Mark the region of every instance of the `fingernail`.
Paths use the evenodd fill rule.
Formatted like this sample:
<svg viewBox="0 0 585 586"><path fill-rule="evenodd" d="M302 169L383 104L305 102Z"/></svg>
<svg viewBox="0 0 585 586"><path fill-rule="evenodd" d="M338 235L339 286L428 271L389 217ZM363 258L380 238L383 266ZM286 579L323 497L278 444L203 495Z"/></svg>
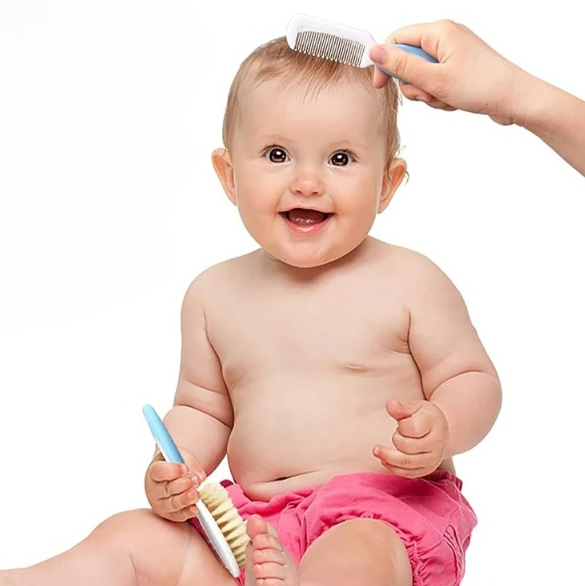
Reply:
<svg viewBox="0 0 585 586"><path fill-rule="evenodd" d="M379 454L379 450L378 446L376 446L373 448L373 452L374 456L378 456Z"/></svg>
<svg viewBox="0 0 585 586"><path fill-rule="evenodd" d="M194 486L198 487L201 483L201 480L198 475L194 475L193 477L192 475L192 479Z"/></svg>
<svg viewBox="0 0 585 586"><path fill-rule="evenodd" d="M385 48L381 46L375 46L370 52L370 56L371 60L380 65L385 64L387 57L387 52Z"/></svg>
<svg viewBox="0 0 585 586"><path fill-rule="evenodd" d="M206 477L206 475L204 471L199 471L197 474L198 478L199 476L200 483L202 483L205 481Z"/></svg>

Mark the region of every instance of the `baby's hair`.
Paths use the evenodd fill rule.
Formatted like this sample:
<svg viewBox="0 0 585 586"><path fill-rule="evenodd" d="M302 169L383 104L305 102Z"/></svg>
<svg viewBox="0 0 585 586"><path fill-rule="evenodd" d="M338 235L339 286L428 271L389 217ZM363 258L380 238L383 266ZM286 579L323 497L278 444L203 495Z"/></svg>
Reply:
<svg viewBox="0 0 585 586"><path fill-rule="evenodd" d="M383 126L382 130L387 138L387 161L392 160L397 154L400 140L397 126L398 90L392 79L383 89L375 89L372 84L372 68L358 68L304 54L290 49L285 38L281 37L258 47L241 64L232 82L225 111L222 135L225 147L229 150L232 141L234 128L239 114L238 105L244 88L254 87L266 81L277 78L281 79L286 83L292 83L306 88L308 94L319 91L323 88L344 80L359 82L365 89L373 94L380 93L382 106L381 119Z"/></svg>

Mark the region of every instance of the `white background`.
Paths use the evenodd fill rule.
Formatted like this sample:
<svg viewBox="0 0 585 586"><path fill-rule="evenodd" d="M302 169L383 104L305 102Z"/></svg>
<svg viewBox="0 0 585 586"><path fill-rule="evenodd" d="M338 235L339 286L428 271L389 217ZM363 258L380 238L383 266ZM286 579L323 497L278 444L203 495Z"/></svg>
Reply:
<svg viewBox="0 0 585 586"><path fill-rule="evenodd" d="M149 401L163 414L170 406L178 373L180 304L187 285L205 267L255 247L214 177L209 154L221 141L221 121L229 83L239 63L256 46L283 33L291 13L305 12L369 30L381 41L398 26L448 17L466 23L502 53L531 72L584 97L582 22L569 0L545 4L499 0L487 2L443 1L345 3L332 1L210 3L113 0L0 0L0 544L0 568L30 564L62 551L84 537L101 520L117 511L146 505L141 481L153 447L140 410ZM578 537L585 521L578 476L583 458L584 251L585 180L526 130L496 126L489 119L464 113L435 112L422 104L405 103L400 112L403 153L409 164L410 178L372 230L376 237L421 251L440 264L462 291L481 336L501 374L505 396L503 411L493 431L479 447L458 458L458 469L480 520L469 551L466 585L574 583L581 574L582 542Z"/></svg>

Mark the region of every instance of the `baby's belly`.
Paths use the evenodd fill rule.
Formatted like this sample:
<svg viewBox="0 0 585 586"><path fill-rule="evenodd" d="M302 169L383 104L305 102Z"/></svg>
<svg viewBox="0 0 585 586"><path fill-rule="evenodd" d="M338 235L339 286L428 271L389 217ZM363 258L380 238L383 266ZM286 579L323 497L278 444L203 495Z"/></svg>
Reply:
<svg viewBox="0 0 585 586"><path fill-rule="evenodd" d="M235 421L228 447L228 461L234 477L251 499L265 500L276 494L322 484L334 475L356 472L388 472L371 452L375 443L389 444L397 423L385 411L385 401L391 397L387 385L373 380L365 388L362 380L339 381L325 389L303 385L276 393L257 389L237 389L247 397L240 407L235 400ZM393 395L404 401L423 398L420 387L414 386Z"/></svg>

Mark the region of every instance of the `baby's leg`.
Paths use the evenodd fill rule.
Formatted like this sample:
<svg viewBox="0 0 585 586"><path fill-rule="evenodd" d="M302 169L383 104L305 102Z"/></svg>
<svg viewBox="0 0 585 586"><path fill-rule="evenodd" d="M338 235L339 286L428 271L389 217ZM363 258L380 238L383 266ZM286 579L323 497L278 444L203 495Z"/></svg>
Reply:
<svg viewBox="0 0 585 586"><path fill-rule="evenodd" d="M51 584L62 586L153 586L192 586L196 585L233 586L234 580L218 561L196 529L188 524L165 521L149 510L140 510L120 514L110 518L100 525L83 541L71 549L55 557L25 569L0 571L0 586L43 586Z"/></svg>
<svg viewBox="0 0 585 586"><path fill-rule="evenodd" d="M368 519L353 519L334 526L321 535L306 551L299 566L300 582L302 586L412 586L412 570L405 546L397 535L390 527L379 521Z"/></svg>

